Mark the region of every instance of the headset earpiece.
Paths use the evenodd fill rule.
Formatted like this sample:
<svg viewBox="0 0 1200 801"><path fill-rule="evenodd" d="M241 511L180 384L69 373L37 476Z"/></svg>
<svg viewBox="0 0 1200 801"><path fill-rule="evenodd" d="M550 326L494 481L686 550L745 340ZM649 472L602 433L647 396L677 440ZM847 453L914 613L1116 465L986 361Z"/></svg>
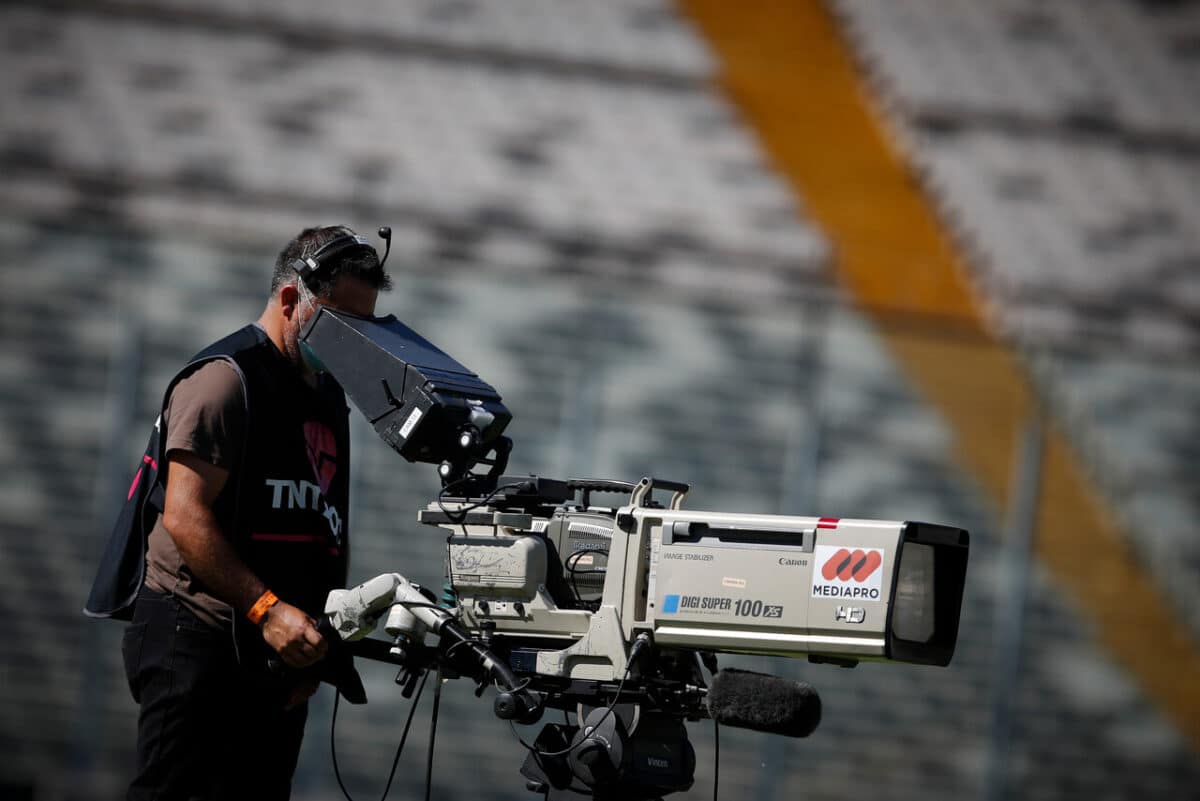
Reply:
<svg viewBox="0 0 1200 801"><path fill-rule="evenodd" d="M332 239L307 258L293 260L290 266L311 289L314 276L327 266L351 250L367 248L378 257L377 251L367 239L354 233L349 228L343 228L344 234ZM390 249L391 227L380 227L379 234L387 244L384 259L380 261L380 267L385 262Z"/></svg>

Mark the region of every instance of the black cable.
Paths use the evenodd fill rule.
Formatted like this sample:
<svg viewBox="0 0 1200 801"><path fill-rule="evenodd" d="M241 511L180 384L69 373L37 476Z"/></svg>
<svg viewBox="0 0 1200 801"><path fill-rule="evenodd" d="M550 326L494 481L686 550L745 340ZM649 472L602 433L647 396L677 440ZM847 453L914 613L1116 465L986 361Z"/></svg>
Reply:
<svg viewBox="0 0 1200 801"><path fill-rule="evenodd" d="M486 505L500 492L509 489L519 489L525 487L528 482L513 483L497 487L481 500L474 502L452 512L444 504L443 499L452 488L471 480L472 476L466 476L444 486L439 493L436 500L438 507L451 523L459 524L464 537L469 536L466 528L465 521L467 512ZM446 544L446 565L447 579L452 589L454 585L451 548L451 535L447 535Z"/></svg>
<svg viewBox="0 0 1200 801"><path fill-rule="evenodd" d="M405 601L396 602L392 605L400 605L406 608L428 608L443 611L449 613L444 607L437 603L431 602L423 602L409 601L405 600Z"/></svg>
<svg viewBox="0 0 1200 801"><path fill-rule="evenodd" d="M640 643L648 643L648 639L642 640L647 636L643 634L632 648L621 680L614 694L613 699L607 707L604 713L592 728L597 729L612 713L619 700L621 692L629 676L634 660L641 649ZM520 745L540 758L553 758L566 755L586 742L586 738L564 749L554 752L543 752L525 742L516 731L515 726L510 719L509 723L510 729Z"/></svg>
<svg viewBox="0 0 1200 801"><path fill-rule="evenodd" d="M462 507L452 511L446 508L443 502L445 495L451 488L469 479L465 478L444 486L439 493L436 501L440 510L446 515L450 522L459 524L465 529L464 521L468 512L485 506L500 492L511 489L523 489L530 483L525 481L498 486L481 499L468 503Z"/></svg>
<svg viewBox="0 0 1200 801"><path fill-rule="evenodd" d="M564 756L577 748L585 742L586 738L560 751L548 752L541 751L525 742L516 731L514 724L510 719L509 723L510 729L520 745L535 755L540 758L554 758ZM629 673L628 667L624 676L619 684L613 700L606 709L604 714L597 722L593 728L598 728L613 711L618 701L622 690Z"/></svg>
<svg viewBox="0 0 1200 801"><path fill-rule="evenodd" d="M439 665L436 681L431 722L431 727L427 758L426 775L425 801L429 801L431 793L433 759L442 685L442 671Z"/></svg>
<svg viewBox="0 0 1200 801"><path fill-rule="evenodd" d="M599 548L584 548L570 554L564 561L564 566L569 573L571 586L574 593L576 604L584 604L575 579L576 575L607 574L607 569L600 569L578 570L572 560L578 561L583 555L594 554L608 554L607 550Z"/></svg>
<svg viewBox="0 0 1200 801"><path fill-rule="evenodd" d="M470 646L479 645L476 641L468 639L466 640L461 640L452 644L446 651L443 658L449 663L452 654L458 648L464 646ZM533 680L532 676L525 679L516 686L504 689L510 692L519 692L524 690L529 687ZM495 677L491 675L491 680L495 682Z"/></svg>
<svg viewBox="0 0 1200 801"><path fill-rule="evenodd" d="M444 658L449 661L453 653L459 647L476 644L473 640L467 639L463 639L452 644L445 652Z"/></svg>
<svg viewBox="0 0 1200 801"><path fill-rule="evenodd" d="M453 575L451 545L452 534L448 534L446 538L446 567L447 579L455 604L458 605L457 593L453 589L455 585ZM443 588L443 598L446 598L447 594Z"/></svg>
<svg viewBox="0 0 1200 801"><path fill-rule="evenodd" d="M414 715L428 676L427 671L423 676L416 694L411 705L399 745L395 754L387 782L380 801L385 801L389 793L400 758L403 751ZM354 801L345 786L341 777L336 754L336 744L335 737L337 714L339 706L340 694L335 689L335 698L332 716L330 742L332 759L335 776L341 791L348 801Z"/></svg>
<svg viewBox="0 0 1200 801"><path fill-rule="evenodd" d="M719 733L719 722L714 718L714 766L713 789L713 801L717 801L718 796L719 762L720 756Z"/></svg>
<svg viewBox="0 0 1200 801"><path fill-rule="evenodd" d="M465 480L460 478L460 480L444 486L438 495L437 500L438 506L451 522L457 522L462 527L464 536L468 535L465 526L461 520L455 521L450 513L445 507L442 500L446 493L449 489ZM446 566L447 580L452 591L454 584L452 563L451 542L453 534L447 534L446 541ZM455 595L455 600L457 604L457 598Z"/></svg>

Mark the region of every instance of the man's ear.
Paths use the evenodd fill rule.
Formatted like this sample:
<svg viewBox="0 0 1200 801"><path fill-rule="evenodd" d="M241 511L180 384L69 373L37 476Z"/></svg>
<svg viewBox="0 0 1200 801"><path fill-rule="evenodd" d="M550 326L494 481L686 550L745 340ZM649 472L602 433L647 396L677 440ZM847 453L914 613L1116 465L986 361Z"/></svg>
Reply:
<svg viewBox="0 0 1200 801"><path fill-rule="evenodd" d="M287 284L280 288L278 295L282 313L286 319L291 320L296 313L300 299L300 294L298 288L293 284Z"/></svg>

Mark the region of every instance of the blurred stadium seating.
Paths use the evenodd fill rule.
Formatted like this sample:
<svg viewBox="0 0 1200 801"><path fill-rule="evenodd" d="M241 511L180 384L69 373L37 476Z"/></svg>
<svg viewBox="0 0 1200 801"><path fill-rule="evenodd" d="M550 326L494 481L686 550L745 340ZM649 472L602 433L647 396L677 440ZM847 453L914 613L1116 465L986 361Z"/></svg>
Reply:
<svg viewBox="0 0 1200 801"><path fill-rule="evenodd" d="M660 476L692 482L692 508L937 520L971 528L974 549L958 654L948 670L868 665L851 671L780 661L747 665L812 680L825 698L825 721L810 741L786 741L732 729L722 734L722 798L986 798L998 663L992 624L1009 591L999 566L1004 515L954 459L953 436L881 345L876 329L834 280L832 244L760 153L753 134L711 82L719 67L690 23L667 0L424 0L417 2L64 0L1 6L0 243L9 290L0 296L0 470L5 559L0 564L0 611L11 627L0 648L0 797L64 800L116 797L132 765L134 707L123 684L116 624L87 623L79 614L97 555L167 378L191 352L258 313L276 250L304 224L393 225L396 290L380 303L496 385L515 414L513 468L553 475ZM1020 352L1043 397L1126 522L1130 546L1169 595L1180 621L1200 640L1197 456L1200 442L1200 16L1195 5L1106 0L1055 3L837 0L832 3L884 111L971 262L973 283L1003 341ZM1094 638L1096 622L1042 569L1035 569L1012 707L1016 723L1006 768L1013 798L1092 800L1185 797L1200 786L1200 755ZM440 584L441 539L413 521L437 488L432 469L404 464L355 417L354 581L388 568ZM448 685L439 737L434 798L531 799L516 772L524 752L466 686ZM337 734L341 768L356 799L380 791L405 712L389 670L365 667L370 706L341 711ZM329 695L316 699L294 794L301 801L339 797L328 761ZM392 797L419 798L426 722L417 723ZM703 725L691 727L699 758L693 800L711 795L712 736Z"/></svg>
<svg viewBox="0 0 1200 801"><path fill-rule="evenodd" d="M840 0L835 5L917 168L971 258L972 276L996 326L1029 352L1044 393L1053 400L1136 535L1132 542L1175 596L1179 613L1200 634L1200 613L1189 600L1200 579L1200 544L1193 532L1200 506L1193 466L1200 454L1197 438L1200 329L1200 87L1195 44L1200 33L1200 6L1186 3L1142 3L1112 0L1047 4L1014 0L986 4L929 0L904 3Z"/></svg>

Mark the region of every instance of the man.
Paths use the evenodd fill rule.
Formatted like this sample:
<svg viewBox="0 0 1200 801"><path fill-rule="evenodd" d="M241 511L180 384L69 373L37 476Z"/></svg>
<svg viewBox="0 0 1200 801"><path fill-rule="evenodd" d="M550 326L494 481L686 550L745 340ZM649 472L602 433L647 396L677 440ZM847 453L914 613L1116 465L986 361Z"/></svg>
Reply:
<svg viewBox="0 0 1200 801"><path fill-rule="evenodd" d="M122 650L131 692L139 705L137 774L130 787L128 799L287 799L302 737L307 705L328 647L316 625L327 592L346 583L349 447L346 403L340 389L298 338L320 305L362 316L373 315L378 292L391 286L373 247L344 227L308 228L284 248L276 262L269 301L259 320L202 351L168 386L158 426L133 487L85 611L96 616L128 616L127 588L138 588ZM131 552L145 558L131 570Z"/></svg>

